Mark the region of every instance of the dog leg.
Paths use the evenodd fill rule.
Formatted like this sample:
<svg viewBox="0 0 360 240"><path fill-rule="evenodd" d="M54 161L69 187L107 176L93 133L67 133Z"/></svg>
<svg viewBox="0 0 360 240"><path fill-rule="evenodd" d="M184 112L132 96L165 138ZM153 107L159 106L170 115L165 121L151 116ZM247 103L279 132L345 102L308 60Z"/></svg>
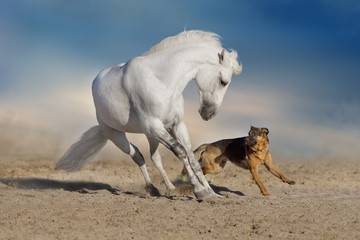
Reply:
<svg viewBox="0 0 360 240"><path fill-rule="evenodd" d="M268 170L274 175L282 180L282 181L287 183L291 185L295 184L295 182L291 180L288 179L283 175L275 168L273 164L272 159L270 152L269 152L264 163Z"/></svg>
<svg viewBox="0 0 360 240"><path fill-rule="evenodd" d="M203 174L217 174L221 172L226 163L226 159L222 166L219 164L219 160L217 159L221 158L221 152L218 148L211 146L207 146L203 151L200 156L199 163L200 163ZM220 163L222 162L221 160Z"/></svg>
<svg viewBox="0 0 360 240"><path fill-rule="evenodd" d="M199 160L203 173L206 174L218 174L222 170L216 162L215 163L214 156L211 154L207 154L207 152L205 152L201 157L200 162Z"/></svg>
<svg viewBox="0 0 360 240"><path fill-rule="evenodd" d="M202 169L203 173L206 174L217 174L221 172L223 168L218 165L220 164L215 163L211 165L210 164L203 168Z"/></svg>
<svg viewBox="0 0 360 240"><path fill-rule="evenodd" d="M250 164L249 162L250 170L250 171L256 183L260 189L263 195L266 196L270 195L266 189L265 188L258 174L258 166L253 164Z"/></svg>

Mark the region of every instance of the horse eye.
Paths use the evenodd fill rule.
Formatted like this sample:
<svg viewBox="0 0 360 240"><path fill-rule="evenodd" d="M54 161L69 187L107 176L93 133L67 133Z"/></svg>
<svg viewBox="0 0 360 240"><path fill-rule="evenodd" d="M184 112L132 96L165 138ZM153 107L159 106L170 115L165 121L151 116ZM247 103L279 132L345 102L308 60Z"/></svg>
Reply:
<svg viewBox="0 0 360 240"><path fill-rule="evenodd" d="M224 88L228 83L224 81L223 81L221 78L220 83Z"/></svg>

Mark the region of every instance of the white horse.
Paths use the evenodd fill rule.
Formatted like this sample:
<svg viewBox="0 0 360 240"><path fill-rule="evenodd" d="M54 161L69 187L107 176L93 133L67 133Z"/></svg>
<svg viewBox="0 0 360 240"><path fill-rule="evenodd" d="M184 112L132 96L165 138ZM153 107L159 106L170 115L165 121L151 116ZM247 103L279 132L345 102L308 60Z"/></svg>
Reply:
<svg viewBox="0 0 360 240"><path fill-rule="evenodd" d="M182 32L175 36L169 37L163 40L141 56L132 59L126 63L112 66L100 72L93 82L92 89L97 118L99 125L91 128L83 134L80 140L72 145L56 165L56 169L71 171L78 170L105 145L108 139L110 140L125 153L129 154L138 165L145 179L147 187L153 187L147 171L144 159L138 148L127 140L125 133L141 133L145 134L150 145L151 158L164 179L167 188L171 190L175 188L164 171L158 149L159 143L163 144L179 158L186 168L190 182L194 187L194 193L197 198L202 199L218 195L211 188L205 178L198 163L193 154L187 128L184 122L184 101L182 93L187 84L192 80L196 81L200 97L200 104L199 113L204 120L209 120L217 114L225 93L231 80L232 74L239 74L242 69L237 60L237 55L236 51L229 52L222 48L218 34L209 32L191 30Z"/></svg>

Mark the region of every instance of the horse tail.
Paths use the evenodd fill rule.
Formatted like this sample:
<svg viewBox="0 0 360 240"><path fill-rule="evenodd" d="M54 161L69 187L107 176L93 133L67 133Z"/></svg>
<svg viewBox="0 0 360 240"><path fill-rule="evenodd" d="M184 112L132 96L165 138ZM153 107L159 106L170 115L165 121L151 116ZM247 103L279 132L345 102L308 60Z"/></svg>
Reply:
<svg viewBox="0 0 360 240"><path fill-rule="evenodd" d="M107 138L105 138L101 131L100 126L94 126L88 130L81 136L79 140L72 145L63 156L57 163L55 169L58 170L64 170L68 172L71 172L79 170L88 162L103 148L107 141Z"/></svg>
<svg viewBox="0 0 360 240"><path fill-rule="evenodd" d="M204 144L200 146L193 152L196 160L199 161L200 161L201 157L201 156L206 149L208 145L209 144ZM182 171L182 175L186 175L187 173L186 168L185 170L185 166Z"/></svg>

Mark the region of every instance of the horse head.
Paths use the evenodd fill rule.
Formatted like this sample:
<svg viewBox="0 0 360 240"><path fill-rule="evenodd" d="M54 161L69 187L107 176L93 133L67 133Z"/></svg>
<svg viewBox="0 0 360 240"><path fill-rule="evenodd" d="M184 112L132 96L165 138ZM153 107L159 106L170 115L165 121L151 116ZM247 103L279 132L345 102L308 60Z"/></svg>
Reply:
<svg viewBox="0 0 360 240"><path fill-rule="evenodd" d="M195 80L197 84L200 98L200 106L198 111L201 116L205 121L209 120L215 116L218 112L223 100L223 98L231 81L232 75L235 74L240 74L242 70L242 66L238 64L237 57L237 52L235 51L230 52L230 53L223 49L221 53L218 53L218 61L214 64L212 63L203 65L199 70L196 75Z"/></svg>

